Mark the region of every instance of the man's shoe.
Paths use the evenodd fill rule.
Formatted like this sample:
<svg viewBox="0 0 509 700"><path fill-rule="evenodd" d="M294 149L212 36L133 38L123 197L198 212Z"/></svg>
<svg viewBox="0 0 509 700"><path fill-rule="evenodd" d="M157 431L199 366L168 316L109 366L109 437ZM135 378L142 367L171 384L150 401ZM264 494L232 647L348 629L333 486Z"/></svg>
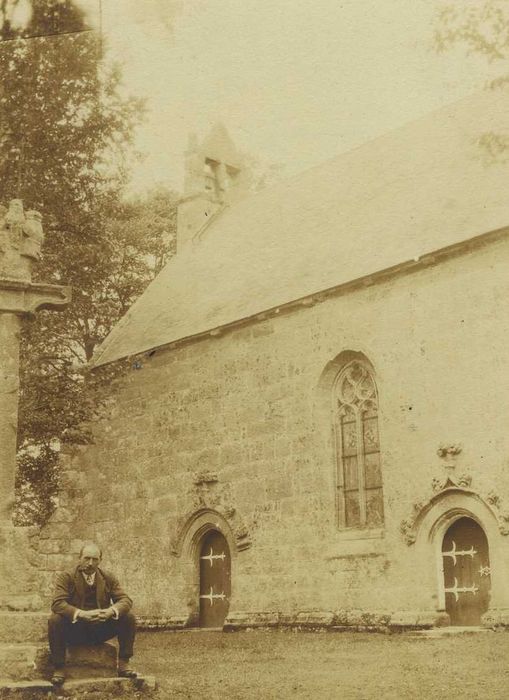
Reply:
<svg viewBox="0 0 509 700"><path fill-rule="evenodd" d="M120 678L138 678L138 675L136 671L128 666L127 668L118 669L118 674Z"/></svg>
<svg viewBox="0 0 509 700"><path fill-rule="evenodd" d="M51 678L51 683L56 686L60 686L64 683L65 679L65 670L62 668L55 668L55 669Z"/></svg>
<svg viewBox="0 0 509 700"><path fill-rule="evenodd" d="M129 659L124 659L120 658L118 662L118 676L128 678L134 679L138 677L138 673L130 667L129 663Z"/></svg>
<svg viewBox="0 0 509 700"><path fill-rule="evenodd" d="M130 668L125 668L127 669L118 670L118 676L128 678L135 679L138 677L138 673L134 670Z"/></svg>

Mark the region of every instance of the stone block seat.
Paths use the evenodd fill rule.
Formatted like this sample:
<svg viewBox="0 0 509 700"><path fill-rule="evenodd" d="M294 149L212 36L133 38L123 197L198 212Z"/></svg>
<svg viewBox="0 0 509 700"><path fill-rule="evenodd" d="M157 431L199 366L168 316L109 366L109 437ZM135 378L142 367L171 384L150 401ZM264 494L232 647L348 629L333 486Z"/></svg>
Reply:
<svg viewBox="0 0 509 700"><path fill-rule="evenodd" d="M52 671L47 639L48 607L38 592L40 585L40 575L31 560L30 530L0 524L0 548L2 552L2 563L6 572L16 572L15 576L0 575L0 700L36 700L40 698L56 699L70 696L76 700L108 700L115 697L130 698L151 697L155 688L155 680L149 677L132 680L117 677L116 662L117 654L116 647L110 643L97 646L71 648L68 653L66 672L67 679L61 688L54 688L50 682Z"/></svg>
<svg viewBox="0 0 509 700"><path fill-rule="evenodd" d="M131 698L152 697L155 690L155 679L151 677L142 677L132 680L117 677L117 650L115 645L107 642L97 646L75 646L68 649L66 664L66 682L57 689L49 681L52 671L47 643L47 624L48 614L44 612L20 612L0 610L0 700L36 700L40 698L52 699L70 697L75 699L102 700L119 697L127 700Z"/></svg>

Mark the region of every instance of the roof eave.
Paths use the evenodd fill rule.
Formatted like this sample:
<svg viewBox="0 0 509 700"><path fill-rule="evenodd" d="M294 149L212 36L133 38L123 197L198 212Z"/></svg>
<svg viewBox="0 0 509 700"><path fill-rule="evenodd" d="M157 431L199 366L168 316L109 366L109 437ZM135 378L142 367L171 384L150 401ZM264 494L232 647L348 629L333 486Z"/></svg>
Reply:
<svg viewBox="0 0 509 700"><path fill-rule="evenodd" d="M122 360L157 350L166 349L170 350L190 342L196 341L209 337L218 337L231 330L250 323L262 320L303 307L308 307L321 302L332 296L348 293L356 289L380 283L399 275L408 274L446 259L461 255L509 235L509 226L498 229L474 236L414 258L329 288L319 290L307 295L235 320L231 322L154 346L142 347L130 353L117 356L101 361L101 355L107 355L107 348L94 359L89 362L89 367L93 369Z"/></svg>

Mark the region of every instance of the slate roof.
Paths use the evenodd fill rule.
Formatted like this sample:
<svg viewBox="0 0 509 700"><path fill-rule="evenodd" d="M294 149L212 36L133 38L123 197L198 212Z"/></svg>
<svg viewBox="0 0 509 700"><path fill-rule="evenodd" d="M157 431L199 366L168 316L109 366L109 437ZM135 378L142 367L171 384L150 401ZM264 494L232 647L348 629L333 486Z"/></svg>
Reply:
<svg viewBox="0 0 509 700"><path fill-rule="evenodd" d="M502 91L486 91L453 104L332 159L297 176L248 197L225 209L209 226L200 240L172 258L98 349L91 364L99 365L208 331L320 291L340 285L456 243L509 225L509 164L488 164L478 140L487 131L499 133L508 124L509 100Z"/></svg>

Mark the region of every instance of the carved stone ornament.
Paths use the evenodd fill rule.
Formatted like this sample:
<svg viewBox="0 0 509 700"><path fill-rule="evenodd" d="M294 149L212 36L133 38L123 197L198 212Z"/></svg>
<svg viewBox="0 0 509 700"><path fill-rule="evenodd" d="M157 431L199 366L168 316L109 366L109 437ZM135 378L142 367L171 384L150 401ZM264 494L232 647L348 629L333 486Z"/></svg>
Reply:
<svg viewBox="0 0 509 700"><path fill-rule="evenodd" d="M41 214L32 210L24 211L22 201L18 199L12 199L7 207L0 205L0 313L7 312L22 315L31 315L42 309L60 310L66 307L71 299L71 287L32 282L32 265L40 256L44 238Z"/></svg>
<svg viewBox="0 0 509 700"><path fill-rule="evenodd" d="M38 212L31 210L24 212L22 201L17 198L10 201L8 209L0 205L0 270L1 274L15 278L29 279L31 271L30 263L40 258L44 236L42 226L42 217Z"/></svg>
<svg viewBox="0 0 509 700"><path fill-rule="evenodd" d="M459 444L441 444L437 451L437 455L442 458L454 457L461 453L463 447Z"/></svg>
<svg viewBox="0 0 509 700"><path fill-rule="evenodd" d="M496 514L499 526L499 530L502 535L509 535L509 511L503 508L501 497L497 494L494 489L487 494L486 500Z"/></svg>
<svg viewBox="0 0 509 700"><path fill-rule="evenodd" d="M449 443L443 443L438 446L437 453L438 457L442 460L442 464L444 468L451 471L455 470L457 464L457 460L462 451L462 446L458 443L447 444Z"/></svg>
<svg viewBox="0 0 509 700"><path fill-rule="evenodd" d="M488 493L486 501L493 506L498 508L500 504L500 496L493 490Z"/></svg>
<svg viewBox="0 0 509 700"><path fill-rule="evenodd" d="M41 248L44 240L44 236L42 226L42 217L40 213L33 210L26 211L25 221L22 227L23 236L22 239L22 255L36 260L40 258L41 254Z"/></svg>
<svg viewBox="0 0 509 700"><path fill-rule="evenodd" d="M188 491L183 504L183 515L177 520L176 534L171 543L171 551L176 557L181 555L183 543L192 524L199 517L205 513L210 514L210 521L213 526L217 515L223 522L223 526L229 530L233 539L237 551L243 551L251 546L251 535L241 516L231 502L229 484L221 484L217 473L207 472L202 472L193 476L193 487Z"/></svg>
<svg viewBox="0 0 509 700"><path fill-rule="evenodd" d="M473 478L467 473L458 474L458 475L449 472L445 478L434 477L432 481L432 488L435 493L442 491L447 488L453 487L464 488L469 488Z"/></svg>
<svg viewBox="0 0 509 700"><path fill-rule="evenodd" d="M414 543L416 539L415 522L415 518L411 517L407 519L403 519L400 524L400 531L402 534L407 545L410 545Z"/></svg>
<svg viewBox="0 0 509 700"><path fill-rule="evenodd" d="M449 472L445 478L434 477L431 484L433 495L425 501L420 500L413 503L410 516L402 520L399 528L407 545L412 545L416 540L419 520L432 506L440 495L449 491L453 492L462 491L466 493L475 495L487 504L497 520L499 530L502 535L509 535L509 511L502 508L500 496L493 490L484 495L471 488L472 480L471 475L464 473L457 475Z"/></svg>

